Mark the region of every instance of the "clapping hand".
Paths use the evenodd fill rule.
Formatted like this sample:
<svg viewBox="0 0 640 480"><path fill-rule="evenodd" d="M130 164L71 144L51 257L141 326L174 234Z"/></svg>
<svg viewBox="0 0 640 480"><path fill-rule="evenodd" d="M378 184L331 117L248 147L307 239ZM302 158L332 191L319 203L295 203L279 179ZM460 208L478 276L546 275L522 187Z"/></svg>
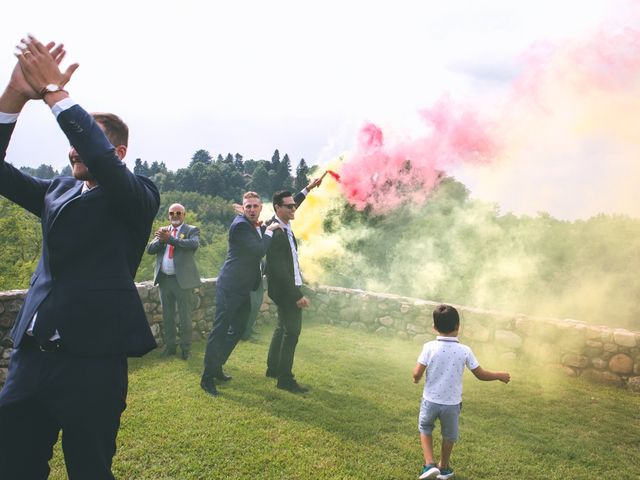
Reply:
<svg viewBox="0 0 640 480"><path fill-rule="evenodd" d="M19 51L16 55L18 62L11 77L10 86L29 99L35 99L42 98L42 91L48 84L54 84L62 88L66 85L79 65L75 63L69 66L64 73L59 69L59 65L66 54L63 43L56 46L54 42L44 45L30 34L26 39L22 39L17 47Z"/></svg>
<svg viewBox="0 0 640 480"><path fill-rule="evenodd" d="M169 238L171 235L170 230L166 227L162 227L155 233L155 237L157 238L159 242L163 243L167 243Z"/></svg>

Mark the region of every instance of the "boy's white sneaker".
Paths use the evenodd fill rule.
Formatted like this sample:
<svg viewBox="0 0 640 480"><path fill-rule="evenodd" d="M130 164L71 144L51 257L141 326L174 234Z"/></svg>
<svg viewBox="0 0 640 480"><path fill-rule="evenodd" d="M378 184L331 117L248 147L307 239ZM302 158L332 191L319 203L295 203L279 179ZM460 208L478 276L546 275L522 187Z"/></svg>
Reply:
<svg viewBox="0 0 640 480"><path fill-rule="evenodd" d="M437 476L437 480L447 480L453 477L454 475L453 469L449 467L447 467L439 470L439 472Z"/></svg>
<svg viewBox="0 0 640 480"><path fill-rule="evenodd" d="M420 479L418 480L431 479L435 479L440 473L440 471L435 464L431 463L433 464L427 464L423 466L422 471L418 478Z"/></svg>

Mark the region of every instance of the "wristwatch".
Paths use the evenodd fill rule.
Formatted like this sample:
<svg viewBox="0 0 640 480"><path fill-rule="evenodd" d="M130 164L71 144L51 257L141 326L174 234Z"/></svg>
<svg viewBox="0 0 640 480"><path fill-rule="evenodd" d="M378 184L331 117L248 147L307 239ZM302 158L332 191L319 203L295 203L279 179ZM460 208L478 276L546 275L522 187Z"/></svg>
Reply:
<svg viewBox="0 0 640 480"><path fill-rule="evenodd" d="M42 88L41 92L40 93L43 99L47 94L59 92L67 92L61 88L59 85L53 84L49 84Z"/></svg>

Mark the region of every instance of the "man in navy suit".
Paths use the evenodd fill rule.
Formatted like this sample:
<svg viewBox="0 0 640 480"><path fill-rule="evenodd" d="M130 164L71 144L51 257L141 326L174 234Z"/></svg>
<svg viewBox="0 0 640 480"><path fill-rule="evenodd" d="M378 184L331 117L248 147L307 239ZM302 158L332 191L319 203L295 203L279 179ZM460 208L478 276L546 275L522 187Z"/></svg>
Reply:
<svg viewBox="0 0 640 480"><path fill-rule="evenodd" d="M199 231L198 227L184 223L186 216L186 210L181 204L175 203L170 206L168 213L171 225L160 228L155 234L155 239L147 246L147 253L156 255L156 261L154 279L154 284L159 285L163 316L163 332L165 348L162 354L165 358L176 354L176 334L175 313L177 305L180 320L180 336L181 358L186 361L190 356L190 352L192 332L192 324L189 312L189 300L192 290L201 284L200 278L195 261L194 255L199 245Z"/></svg>
<svg viewBox="0 0 640 480"><path fill-rule="evenodd" d="M258 219L263 206L258 193L248 192L243 195L243 213L235 217L229 229L227 256L217 278L216 287L216 311L212 329L207 342L204 360L204 370L201 380L201 388L211 396L219 395L214 380L225 381L232 379L223 372L222 368L240 339L245 330L251 306L250 299L250 292L258 287L262 279L260 268L260 261L269 247L274 230L282 227L275 223L265 229L259 228Z"/></svg>
<svg viewBox="0 0 640 480"><path fill-rule="evenodd" d="M73 101L63 89L77 65L72 65L64 74L57 67L65 51L51 43L45 46L30 36L21 42L17 63L7 87L0 97L0 194L39 217L42 225L42 255L30 283L30 287L11 334L14 346L6 382L0 394L0 475L6 480L47 479L54 445L62 429L62 446L69 479L113 479L111 467L121 415L126 405L127 381L127 356L141 356L156 346L134 283L134 277L145 248L159 204L159 192L150 180L132 174L121 160L127 152L128 128L117 116L110 114L89 114ZM43 180L26 175L3 160L19 113L30 99L42 99L51 109L72 147L69 154L73 176Z"/></svg>

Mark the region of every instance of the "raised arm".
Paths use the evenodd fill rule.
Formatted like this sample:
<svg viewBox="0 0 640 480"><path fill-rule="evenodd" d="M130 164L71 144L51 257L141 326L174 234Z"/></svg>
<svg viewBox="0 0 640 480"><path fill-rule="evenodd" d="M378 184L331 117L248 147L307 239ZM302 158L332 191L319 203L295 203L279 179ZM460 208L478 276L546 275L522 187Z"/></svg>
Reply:
<svg viewBox="0 0 640 480"><path fill-rule="evenodd" d="M18 55L18 61L13 70L8 84L0 97L0 193L12 201L34 214L40 216L43 204L44 195L51 182L33 177L25 174L11 165L4 163L6 151L19 114L28 100L41 99L41 94L29 84L23 72L20 62L20 56L32 56L23 49ZM62 44L56 46L53 41L46 45L42 45L42 54L49 57L54 65L59 65L66 53ZM69 74L69 78L77 66L75 65Z"/></svg>

